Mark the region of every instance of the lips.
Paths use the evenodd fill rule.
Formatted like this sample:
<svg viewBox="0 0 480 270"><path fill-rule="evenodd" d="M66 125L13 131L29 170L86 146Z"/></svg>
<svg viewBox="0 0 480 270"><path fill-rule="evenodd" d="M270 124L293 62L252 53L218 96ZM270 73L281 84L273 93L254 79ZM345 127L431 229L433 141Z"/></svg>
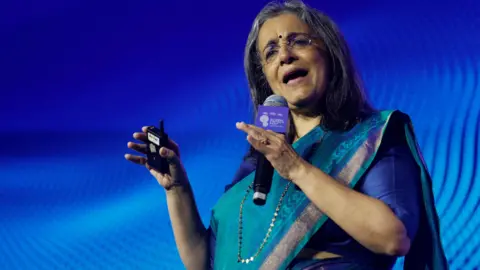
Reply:
<svg viewBox="0 0 480 270"><path fill-rule="evenodd" d="M296 68L285 73L283 77L283 83L287 84L290 82L288 81L293 81L297 79L302 78L308 75L308 70L300 68Z"/></svg>

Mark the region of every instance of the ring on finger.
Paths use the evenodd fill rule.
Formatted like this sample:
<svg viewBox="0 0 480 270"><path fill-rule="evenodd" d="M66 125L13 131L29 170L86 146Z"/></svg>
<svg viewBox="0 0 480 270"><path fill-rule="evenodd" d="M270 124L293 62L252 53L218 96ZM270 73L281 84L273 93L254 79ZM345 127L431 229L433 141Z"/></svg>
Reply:
<svg viewBox="0 0 480 270"><path fill-rule="evenodd" d="M260 139L260 142L264 145L269 145L270 143L268 139L269 138L264 137Z"/></svg>

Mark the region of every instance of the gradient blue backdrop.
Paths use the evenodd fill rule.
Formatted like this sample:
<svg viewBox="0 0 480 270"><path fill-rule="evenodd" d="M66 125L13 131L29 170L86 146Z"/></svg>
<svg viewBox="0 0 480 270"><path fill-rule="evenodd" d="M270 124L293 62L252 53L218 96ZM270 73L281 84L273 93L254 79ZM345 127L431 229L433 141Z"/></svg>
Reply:
<svg viewBox="0 0 480 270"><path fill-rule="evenodd" d="M266 1L168 1L10 1L2 2L0 9L0 143L0 269L173 269L182 267L174 244L163 191L145 169L128 163L123 158L130 135L144 125L156 124L160 117L165 118L168 131L179 144L204 222L208 222L210 209L232 177L246 148L244 136L233 126L237 120L249 121L251 109L242 65L243 49L252 20ZM331 15L339 24L349 42L374 104L377 108L397 108L411 114L427 162L432 173L444 244L452 269L473 269L480 264L480 182L478 168L480 105L480 2L464 0L444 0L440 2L328 0L309 3Z"/></svg>

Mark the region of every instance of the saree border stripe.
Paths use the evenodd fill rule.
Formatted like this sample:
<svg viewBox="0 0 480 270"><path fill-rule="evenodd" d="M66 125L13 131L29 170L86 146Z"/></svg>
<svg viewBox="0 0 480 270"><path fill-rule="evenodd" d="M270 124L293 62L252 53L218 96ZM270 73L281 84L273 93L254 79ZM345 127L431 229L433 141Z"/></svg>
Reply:
<svg viewBox="0 0 480 270"><path fill-rule="evenodd" d="M262 264L260 269L280 269L294 252L299 252L299 244L310 231L316 227L321 227L328 218L324 213L319 210L311 201L292 225L285 235L266 258ZM355 185L360 177L358 172L362 170L366 164L369 165L373 159L376 152L379 148L382 141L383 135L386 128L393 113L390 113L386 120L380 125L369 131L370 134L367 138L355 152L342 170L337 174L336 179L348 186Z"/></svg>

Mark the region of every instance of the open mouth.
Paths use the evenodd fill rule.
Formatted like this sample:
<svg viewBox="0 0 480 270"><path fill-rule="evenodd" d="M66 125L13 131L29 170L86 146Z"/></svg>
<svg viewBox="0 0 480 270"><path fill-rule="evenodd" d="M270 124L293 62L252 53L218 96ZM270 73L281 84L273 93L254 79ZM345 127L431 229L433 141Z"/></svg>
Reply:
<svg viewBox="0 0 480 270"><path fill-rule="evenodd" d="M307 76L308 72L306 69L296 69L292 71L291 71L284 75L283 79L283 83L288 84L289 81L292 81L296 79L302 78L306 76Z"/></svg>

